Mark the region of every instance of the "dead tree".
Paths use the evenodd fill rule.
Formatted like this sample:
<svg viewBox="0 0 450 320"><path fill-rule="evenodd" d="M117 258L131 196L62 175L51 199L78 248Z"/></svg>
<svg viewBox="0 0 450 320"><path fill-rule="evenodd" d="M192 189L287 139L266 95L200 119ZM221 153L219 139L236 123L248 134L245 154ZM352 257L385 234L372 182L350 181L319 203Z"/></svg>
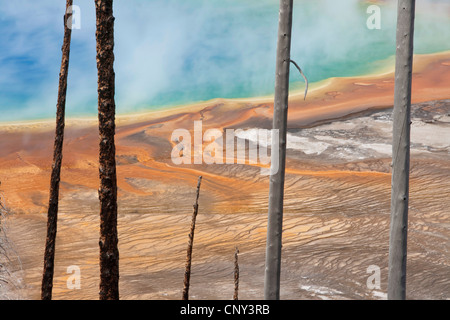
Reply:
<svg viewBox="0 0 450 320"><path fill-rule="evenodd" d="M415 0L398 0L397 38L395 84L393 122L393 145L391 207L390 233L389 256L388 298L395 300L404 300L406 296L406 272L408 215L410 156L410 122L413 53L414 24L415 14Z"/></svg>
<svg viewBox="0 0 450 320"><path fill-rule="evenodd" d="M202 177L201 175L198 179L195 204L193 206L193 212L190 229L188 244L184 278L184 286L182 294L182 300L189 300L189 295L190 279L192 259L192 254L194 235L195 229L196 219L198 212L198 202Z"/></svg>
<svg viewBox="0 0 450 320"><path fill-rule="evenodd" d="M99 241L100 253L100 300L119 300L119 259L117 225L117 184L115 154L115 98L114 47L114 31L113 0L95 0L96 12L96 28L98 83L98 109L100 146L99 151L99 171L100 185L99 189L100 211L100 237Z"/></svg>
<svg viewBox="0 0 450 320"><path fill-rule="evenodd" d="M274 160L278 162L278 172L271 172L270 179L268 221L266 251L264 291L264 296L266 300L272 300L279 299L282 237L283 206L286 152L287 122L289 87L289 74L292 22L293 0L280 0L279 22L277 46L275 89L274 106L273 129L279 131L279 138L277 142L272 139L272 153L275 148L278 148L278 159Z"/></svg>
<svg viewBox="0 0 450 320"><path fill-rule="evenodd" d="M234 293L233 300L238 300L239 282L239 270L238 257L239 251L237 246L235 249L234 269Z"/></svg>
<svg viewBox="0 0 450 320"><path fill-rule="evenodd" d="M68 73L71 37L71 25L68 25L68 21L71 15L70 9L74 0L66 0L66 12L64 16L64 37L62 49L62 58L59 79L56 120L53 160L50 185L49 200L46 243L45 247L43 275L41 289L41 300L52 300L52 295L54 269L55 247L57 228L60 176L61 169L64 134L65 122L65 111Z"/></svg>

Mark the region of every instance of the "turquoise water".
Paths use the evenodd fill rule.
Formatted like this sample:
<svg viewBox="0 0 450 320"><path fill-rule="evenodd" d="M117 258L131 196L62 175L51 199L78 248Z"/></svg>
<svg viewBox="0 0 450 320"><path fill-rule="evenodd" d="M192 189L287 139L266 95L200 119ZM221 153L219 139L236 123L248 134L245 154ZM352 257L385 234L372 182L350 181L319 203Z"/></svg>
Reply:
<svg viewBox="0 0 450 320"><path fill-rule="evenodd" d="M276 41L278 22L278 0L132 0L115 2L116 103L118 114L156 109L218 98L239 98L263 96L273 94L275 67ZM295 0L291 56L302 68L311 83L334 77L342 77L369 74L386 67L386 60L395 54L396 1L381 2L381 30L368 30L366 22L370 15L366 11L370 4L359 0ZM58 9L51 0L44 0L38 4L28 4L30 12L42 10L42 16L34 22L38 27L30 30L30 25L20 23L22 7L10 5L9 11L0 7L0 27L7 32L0 35L0 68L4 71L0 78L0 100L1 121L54 117L56 100L62 36ZM82 22L82 29L73 31L66 113L70 116L96 115L95 12L92 1L80 2ZM415 52L419 54L450 50L450 1L422 0L417 5L415 40ZM303 79L293 67L291 75L292 90L303 88ZM41 7L48 6L54 17Z"/></svg>
<svg viewBox="0 0 450 320"><path fill-rule="evenodd" d="M149 102L149 106L174 105L211 99L216 97L231 98L253 97L272 94L274 85L276 42L278 19L278 1L238 1L228 0L218 6L216 2L202 2L202 9L199 13L195 6L188 6L184 12L197 12L193 16L203 13L200 32L189 45L183 56L183 63L170 82L170 86L156 93ZM384 60L395 54L396 7L393 1L381 6L381 30L368 30L366 22L369 16L366 11L369 4L353 1L319 1L295 1L292 47L292 58L299 63L311 82L319 81L332 77L342 77L360 75L374 72L378 69L385 67ZM450 29L449 4L436 4L436 9L418 7L415 53L433 53L450 49ZM292 67L291 80L294 88L301 88L303 79Z"/></svg>

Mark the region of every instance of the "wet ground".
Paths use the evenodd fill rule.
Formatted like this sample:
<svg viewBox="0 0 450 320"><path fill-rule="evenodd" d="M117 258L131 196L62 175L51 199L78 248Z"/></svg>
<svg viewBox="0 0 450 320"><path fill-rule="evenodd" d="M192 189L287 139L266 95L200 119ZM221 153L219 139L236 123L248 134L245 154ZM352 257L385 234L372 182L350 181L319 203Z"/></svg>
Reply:
<svg viewBox="0 0 450 320"><path fill-rule="evenodd" d="M289 129L288 140L281 287L281 299L385 299L387 290L390 198L391 109L357 115L311 127ZM239 246L240 299L263 299L263 287L265 244L267 217L268 177L259 175L259 168L251 165L199 165L176 171L167 159L161 159L159 167L150 166L141 156L119 155L118 173L126 182L126 186L119 190L120 299L181 299L187 242L198 174L203 176L194 244L190 295L191 299L232 299L234 287L234 249ZM407 299L450 299L450 183L450 100L414 105L412 112L411 180L408 245ZM73 179L65 179L62 183L55 268L54 299L97 299L99 279L98 252L99 213L97 191ZM22 271L15 262L16 274L22 281L14 292L24 299L39 299L46 226L45 196L36 192L35 202L44 206L39 212L18 213L12 207L8 218L8 235L21 261ZM69 289L67 285L70 275L67 271L69 266L79 266L81 274L81 289ZM367 283L373 266L380 267L380 288L369 287ZM149 138L148 143L157 148L165 143ZM167 179L156 176L156 172L167 172Z"/></svg>

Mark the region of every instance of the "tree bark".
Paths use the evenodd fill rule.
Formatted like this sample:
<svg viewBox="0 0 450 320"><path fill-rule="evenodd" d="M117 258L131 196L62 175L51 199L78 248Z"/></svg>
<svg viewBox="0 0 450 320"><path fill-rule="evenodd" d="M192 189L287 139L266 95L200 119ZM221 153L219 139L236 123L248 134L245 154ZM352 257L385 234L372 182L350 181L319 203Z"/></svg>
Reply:
<svg viewBox="0 0 450 320"><path fill-rule="evenodd" d="M407 248L407 236L409 189L410 154L410 121L413 51L415 8L415 0L398 0L397 40L395 84L393 120L393 145L391 207L389 256L388 299L395 300L404 300L406 296L406 270Z"/></svg>
<svg viewBox="0 0 450 320"><path fill-rule="evenodd" d="M276 173L271 172L270 181L267 238L266 251L264 295L266 300L278 300L280 292L280 279L282 236L283 206L285 171L286 149L287 120L289 87L289 78L290 56L292 21L293 0L280 0L279 23L277 48L275 90L273 128L275 130L279 130L279 141L272 141L272 152L277 148L279 149L277 162L279 168ZM272 156L272 166L274 160Z"/></svg>
<svg viewBox="0 0 450 320"><path fill-rule="evenodd" d="M100 253L100 300L119 300L119 259L117 225L117 185L115 155L115 102L114 98L115 92L114 53L114 31L113 0L96 0L96 30L97 52L98 86L98 102L99 136L100 140L99 149L99 171L100 185L99 189L100 211L100 237L99 241Z"/></svg>
<svg viewBox="0 0 450 320"><path fill-rule="evenodd" d="M186 262L185 266L184 285L182 295L182 300L188 300L189 298L190 276L191 272L192 256L193 244L195 228L197 213L198 215L198 202L202 177L201 175L198 180L195 203L193 207L194 208L191 223L188 243L187 252Z"/></svg>
<svg viewBox="0 0 450 320"><path fill-rule="evenodd" d="M235 249L234 269L234 293L233 300L238 300L239 282L239 270L238 257L239 251L237 246Z"/></svg>
<svg viewBox="0 0 450 320"><path fill-rule="evenodd" d="M41 300L52 300L52 294L54 270L55 247L57 228L60 177L65 123L65 110L69 61L71 37L71 29L67 25L67 21L70 16L68 12L69 7L72 6L73 0L66 0L66 12L64 16L64 37L62 49L62 58L59 79L56 119L56 125L54 147L53 159L50 186L46 241L44 257L44 264L41 291Z"/></svg>

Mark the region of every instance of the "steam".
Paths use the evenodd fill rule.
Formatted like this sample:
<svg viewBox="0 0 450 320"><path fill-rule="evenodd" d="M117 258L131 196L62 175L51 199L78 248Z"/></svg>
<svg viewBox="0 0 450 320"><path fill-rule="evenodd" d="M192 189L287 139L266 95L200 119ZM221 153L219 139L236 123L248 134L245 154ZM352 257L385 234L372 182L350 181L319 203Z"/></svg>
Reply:
<svg viewBox="0 0 450 320"><path fill-rule="evenodd" d="M217 98L231 98L269 95L273 93L277 28L278 24L278 0L175 0L129 1L115 0L114 14L116 18L115 37L116 104L118 113L126 113ZM3 49L0 53L0 121L48 117L54 117L56 101L61 52L64 5L63 1L44 0L38 1L16 0L0 5L1 27L0 44ZM395 54L396 1L379 1L382 17L381 30L369 30L366 26L368 2L358 0L295 0L291 56L302 68L311 83L328 78L366 74L383 66L379 63ZM97 110L95 30L95 14L94 1L80 0L73 2L81 8L81 30L73 30L68 84L67 111L69 116L95 115ZM417 3L416 53L427 53L450 50L450 5L448 1L422 0ZM305 84L297 72L291 72L292 89L304 90Z"/></svg>

